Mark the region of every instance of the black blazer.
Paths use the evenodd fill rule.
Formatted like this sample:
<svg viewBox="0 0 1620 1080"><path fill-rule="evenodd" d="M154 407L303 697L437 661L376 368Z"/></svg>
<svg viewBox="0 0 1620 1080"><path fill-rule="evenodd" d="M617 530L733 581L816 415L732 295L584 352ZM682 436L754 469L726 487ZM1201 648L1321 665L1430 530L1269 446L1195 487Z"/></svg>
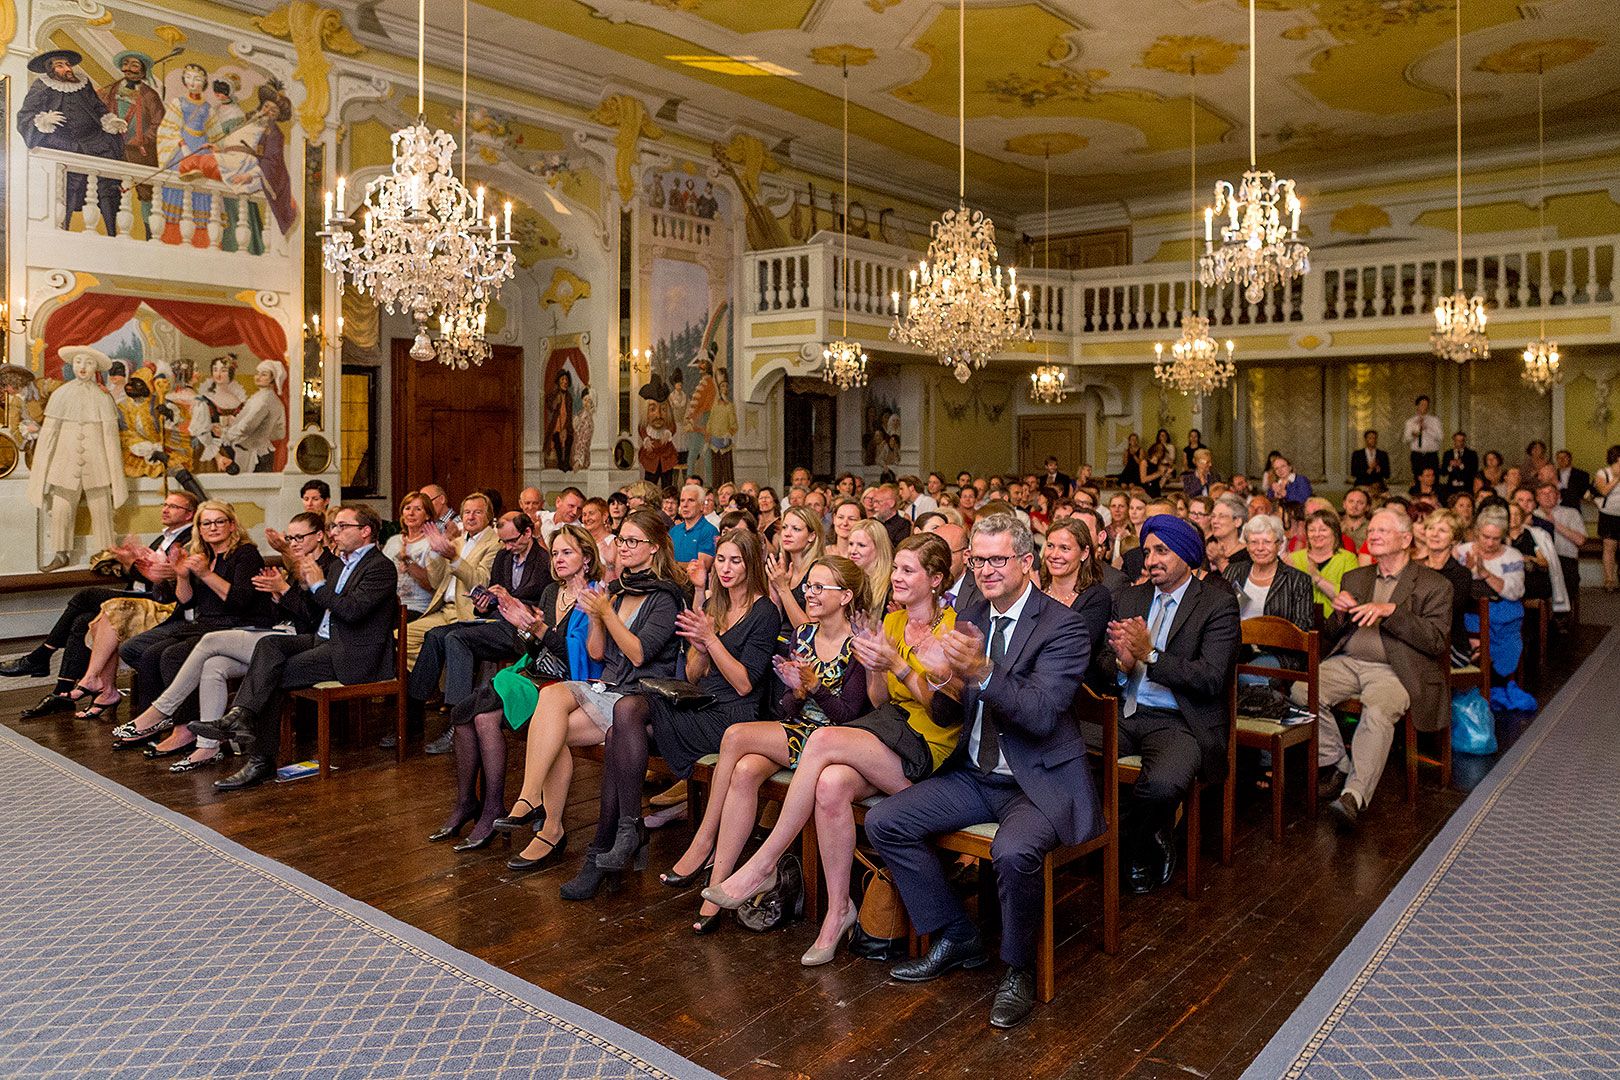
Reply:
<svg viewBox="0 0 1620 1080"><path fill-rule="evenodd" d="M1577 509L1581 508L1583 498L1592 485L1590 475L1587 471L1571 467L1567 484L1560 492L1560 504Z"/></svg>
<svg viewBox="0 0 1620 1080"><path fill-rule="evenodd" d="M936 722L947 727L962 723L962 735L952 761L966 768L977 767L965 759L969 736L980 701L995 711L999 746L1021 790L1054 825L1063 845L1082 843L1100 834L1104 826L1086 755L1086 744L1071 708L1090 659L1089 641L1082 618L1032 585L1002 661L995 665L984 691L975 683L964 688L961 702L941 693L934 695L931 711ZM959 613L957 622L969 621L987 635L992 614L990 604L982 599Z"/></svg>
<svg viewBox="0 0 1620 1080"><path fill-rule="evenodd" d="M1157 663L1148 666L1148 677L1173 691L1179 711L1202 750L1201 776L1211 780L1225 772L1229 698L1241 637L1237 600L1227 584L1201 580L1194 576L1175 614L1166 644ZM1149 582L1126 589L1116 602L1116 619L1147 618L1156 587Z"/></svg>
<svg viewBox="0 0 1620 1080"><path fill-rule="evenodd" d="M317 631L323 610L308 602L308 587L294 569L284 566L282 573L290 585L289 592L273 600L278 618L291 621L297 634L313 634ZM341 563L329 549L323 547L319 551L317 562L327 579L335 581L336 576L341 570Z"/></svg>
<svg viewBox="0 0 1620 1080"><path fill-rule="evenodd" d="M326 574L326 583L315 591L295 590L282 598L282 606L296 618L311 621L316 631L326 611L331 613L330 640L333 651L333 669L338 681L347 685L386 680L393 676L393 640L398 618L397 570L393 561L383 554L380 546L375 546L359 559L340 593L336 587L342 564L336 561Z"/></svg>
<svg viewBox="0 0 1620 1080"><path fill-rule="evenodd" d="M536 539L524 564L522 581L513 584L512 577L514 558L511 552L503 546L496 555L490 574L489 583L492 587L498 585L519 600L531 606L539 603L547 587L552 581L549 552Z"/></svg>
<svg viewBox="0 0 1620 1080"><path fill-rule="evenodd" d="M1314 600L1312 583L1308 575L1279 559L1271 588L1267 595L1262 614L1284 618L1300 629L1308 632L1316 628L1316 616L1320 609ZM1230 563L1222 575L1233 587L1235 594L1241 593L1254 566L1252 560ZM1239 594L1237 598L1241 612L1243 598Z"/></svg>
<svg viewBox="0 0 1620 1080"><path fill-rule="evenodd" d="M1387 452L1381 449L1375 450L1375 463L1370 467L1366 459L1365 447L1356 450L1351 454L1350 465L1350 472L1355 484L1359 486L1387 483L1391 475L1389 458Z"/></svg>
<svg viewBox="0 0 1620 1080"><path fill-rule="evenodd" d="M228 583L227 595L222 598L194 575L191 583L192 599L178 605L167 621L173 623L189 622L200 631L273 625L275 618L269 594L257 591L252 580L264 567L263 556L252 543L246 543L212 561L212 571ZM186 612L193 614L191 620L186 619Z"/></svg>
<svg viewBox="0 0 1620 1080"><path fill-rule="evenodd" d="M963 583L954 601L953 608L959 614L974 606L983 602L983 598L978 588L974 571L966 570L963 576ZM944 587L948 593L952 582L947 582Z"/></svg>
<svg viewBox="0 0 1620 1080"><path fill-rule="evenodd" d="M144 586L145 594L159 603L175 603L174 579L155 581L147 577L132 566L123 576L132 584L139 583ZM192 524L187 524L176 535L169 548L160 550L158 546L163 538L161 533L154 537L151 545L154 550L164 555L177 544L183 548L191 541L193 530Z"/></svg>
<svg viewBox="0 0 1620 1080"><path fill-rule="evenodd" d="M1099 561L1103 584L1116 599L1123 589L1127 588L1132 584L1132 580L1121 570L1113 567L1110 563Z"/></svg>
<svg viewBox="0 0 1620 1080"><path fill-rule="evenodd" d="M1441 456L1437 479L1441 485L1453 491L1471 491L1474 479L1479 468L1477 452L1470 448L1464 448L1459 455L1454 449L1445 450Z"/></svg>

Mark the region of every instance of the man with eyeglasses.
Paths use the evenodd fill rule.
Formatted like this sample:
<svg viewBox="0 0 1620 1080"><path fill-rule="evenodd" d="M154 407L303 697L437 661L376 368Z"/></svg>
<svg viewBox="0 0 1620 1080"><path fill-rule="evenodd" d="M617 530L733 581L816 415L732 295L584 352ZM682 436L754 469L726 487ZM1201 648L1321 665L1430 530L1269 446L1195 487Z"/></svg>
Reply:
<svg viewBox="0 0 1620 1080"><path fill-rule="evenodd" d="M173 603L176 573L168 555L177 544L182 551L192 535L192 522L199 500L187 491L170 492L159 508L162 531L146 546L132 535L108 552L116 562L121 585L88 587L74 594L42 644L29 653L0 665L0 675L11 677L48 677L52 653L63 652L56 688L37 704L21 713L26 720L73 709L77 703L68 695L89 666L90 650L84 643L89 625L107 600L134 595L148 596L160 603Z"/></svg>
<svg viewBox="0 0 1620 1080"><path fill-rule="evenodd" d="M1103 524L1101 513L1097 508L1080 507L1074 509L1072 516L1081 520L1087 525L1093 540L1092 558L1100 573L1102 583L1116 599L1121 591L1133 584L1123 571L1114 567L1109 560L1109 550L1111 546L1110 531ZM1125 519L1120 524L1121 529L1130 529L1129 521Z"/></svg>
<svg viewBox="0 0 1620 1080"><path fill-rule="evenodd" d="M473 602L476 618L437 626L428 631L409 677L407 706L413 721L421 719L426 702L438 691L443 677L443 701L448 708L456 705L472 695L480 661L510 661L522 650L514 627L503 619L491 617L503 592L533 607L540 605L541 596L552 580L549 552L537 541L532 520L522 510L503 514L494 531L501 547L494 559L489 579L489 592ZM452 732L448 728L424 748L430 754L447 754L453 749Z"/></svg>
<svg viewBox="0 0 1620 1080"><path fill-rule="evenodd" d="M974 577L968 571L967 564L968 546L964 529L941 516L935 516L925 523L922 531L937 534L947 545L951 554L951 582L947 584L942 599L943 603L957 611L964 611L982 598Z"/></svg>
<svg viewBox="0 0 1620 1080"><path fill-rule="evenodd" d="M1044 893L1041 867L1046 852L1093 838L1105 827L1088 765L1085 742L1070 708L1089 661L1090 645L1079 616L1037 588L1033 536L1010 512L981 517L973 529L969 562L983 599L960 611L953 629L940 640L925 639L915 651L935 689L931 707L936 724L962 730L957 751L939 773L884 799L866 816L867 833L886 861L916 929L935 938L927 955L895 965L890 976L905 982L929 981L957 968L976 968L989 961L979 934L952 891L929 837L984 822L999 823L992 856L1002 915L1001 956L1008 967L995 993L990 1019L993 1027L1011 1028L1027 1017L1035 1003L1034 973Z"/></svg>
<svg viewBox="0 0 1620 1080"><path fill-rule="evenodd" d="M1371 515L1365 546L1376 562L1346 572L1332 602L1333 612L1321 634L1325 657L1319 667L1319 766L1332 772L1324 781L1329 796L1339 782L1344 790L1327 808L1340 832L1352 832L1373 797L1392 746L1394 726L1409 709L1419 729L1444 734L1450 718L1449 665L1453 586L1445 576L1408 556L1414 529L1405 511L1387 506ZM1360 699L1362 710L1348 754L1330 708L1350 698ZM1294 701L1305 704L1305 684L1295 683Z"/></svg>
<svg viewBox="0 0 1620 1080"><path fill-rule="evenodd" d="M398 610L397 569L377 544L382 524L375 511L362 504L344 504L336 511L330 531L340 564L335 580L330 580L316 555L303 555L296 558L296 570L307 589L280 598L285 608L292 595L291 609L316 625L312 633L268 635L256 645L244 679L229 709L214 724L196 723L191 728L200 737L238 742L249 756L241 770L214 784L219 791L234 791L260 784L274 775L279 746L281 712L285 691L333 681L347 685L386 680L393 673L393 639Z"/></svg>
<svg viewBox="0 0 1620 1080"><path fill-rule="evenodd" d="M436 524L441 529L448 529L453 525L459 524L460 518L454 507L449 504L447 495L442 486L431 482L420 489L421 493L429 499Z"/></svg>
<svg viewBox="0 0 1620 1080"><path fill-rule="evenodd" d="M462 501L459 524L441 528L434 522L424 527L432 554L427 568L435 590L423 615L408 624L406 645L408 661L414 668L427 632L437 627L476 619L478 615L470 594L475 587L488 585L494 561L501 546L494 529L490 528L493 510L489 497L475 491Z"/></svg>
<svg viewBox="0 0 1620 1080"><path fill-rule="evenodd" d="M1121 815L1121 850L1129 859L1128 888L1143 895L1170 882L1177 857L1173 836L1176 811L1198 775L1211 780L1225 774L1229 699L1241 639L1238 601L1219 575L1204 580L1191 573L1205 558L1204 538L1191 523L1167 513L1146 517L1139 535L1146 581L1127 588L1116 596L1116 619L1109 623L1108 633L1120 699L1119 754L1141 756L1141 771Z"/></svg>

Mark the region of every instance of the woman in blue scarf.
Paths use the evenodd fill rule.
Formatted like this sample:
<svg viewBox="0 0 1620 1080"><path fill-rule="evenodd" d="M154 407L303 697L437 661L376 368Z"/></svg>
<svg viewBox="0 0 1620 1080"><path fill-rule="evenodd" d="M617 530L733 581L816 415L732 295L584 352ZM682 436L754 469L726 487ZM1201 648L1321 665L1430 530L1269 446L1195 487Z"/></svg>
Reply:
<svg viewBox="0 0 1620 1080"><path fill-rule="evenodd" d="M517 628L527 647L526 656L498 673L453 711L451 719L457 769L457 800L444 825L428 838L433 843L456 837L467 822L477 821L470 838L454 846L455 851L479 850L489 844L495 833L494 823L505 809L506 742L502 724L521 729L534 714L540 686L524 673L534 655L543 649L566 663L570 679L586 681L600 678L604 663L590 658L586 645L591 621L576 602L586 589L600 579L602 570L595 541L580 525L566 524L552 537L551 568L556 578L543 593L537 610L496 589L501 616ZM483 799L478 800L477 787L480 774L484 777Z"/></svg>

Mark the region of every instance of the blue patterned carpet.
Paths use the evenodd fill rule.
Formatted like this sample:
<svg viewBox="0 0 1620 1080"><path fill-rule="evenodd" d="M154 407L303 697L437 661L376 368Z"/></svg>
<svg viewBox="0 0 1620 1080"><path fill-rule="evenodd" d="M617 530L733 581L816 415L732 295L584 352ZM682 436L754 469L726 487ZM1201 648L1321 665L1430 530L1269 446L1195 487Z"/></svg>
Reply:
<svg viewBox="0 0 1620 1080"><path fill-rule="evenodd" d="M1389 1078L1552 1077L1599 1080L1620 1076L1620 635L1612 632L1486 780L1470 797L1250 1068L1243 1079L1366 1080Z"/></svg>
<svg viewBox="0 0 1620 1080"><path fill-rule="evenodd" d="M714 1076L646 1039L250 852L0 727L0 1077L153 1078L274 1076L291 1080L425 1077L496 1078L710 1078Z"/></svg>

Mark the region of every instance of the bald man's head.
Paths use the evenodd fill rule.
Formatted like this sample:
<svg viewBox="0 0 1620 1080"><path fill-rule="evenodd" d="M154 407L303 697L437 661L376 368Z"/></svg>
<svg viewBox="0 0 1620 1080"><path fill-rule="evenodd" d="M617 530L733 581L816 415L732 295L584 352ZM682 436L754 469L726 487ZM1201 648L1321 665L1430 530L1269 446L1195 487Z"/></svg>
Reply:
<svg viewBox="0 0 1620 1080"><path fill-rule="evenodd" d="M929 523L924 530L940 537L949 547L951 554L951 573L953 582L960 579L966 568L967 547L965 530L961 527L942 518L937 518Z"/></svg>

